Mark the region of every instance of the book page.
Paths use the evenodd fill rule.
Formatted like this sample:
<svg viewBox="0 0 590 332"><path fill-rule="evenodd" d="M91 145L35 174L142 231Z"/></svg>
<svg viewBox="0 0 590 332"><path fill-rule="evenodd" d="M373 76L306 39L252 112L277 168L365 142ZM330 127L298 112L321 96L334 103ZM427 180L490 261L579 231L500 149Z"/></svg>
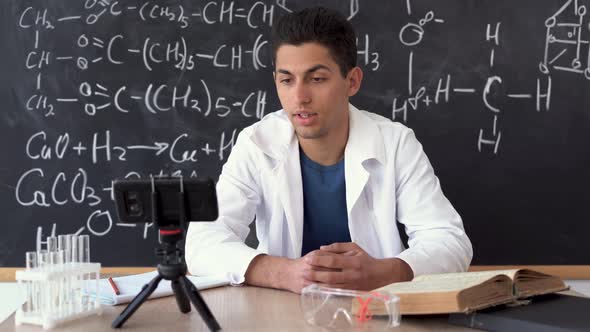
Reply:
<svg viewBox="0 0 590 332"><path fill-rule="evenodd" d="M391 284L378 289L377 291L386 290L397 294L406 293L448 292L458 291L475 286L492 279L496 279L500 280L505 279L506 282L510 282L509 277L502 275L491 274L483 275L471 275L471 273L455 273L451 274L444 274L430 275L424 278L424 276L415 278L413 281L396 283Z"/></svg>
<svg viewBox="0 0 590 332"><path fill-rule="evenodd" d="M519 269L509 269L507 270L496 270L486 271L466 272L450 273L436 274L422 275L417 277L412 280L412 282L419 281L433 280L450 279L456 279L465 280L466 278L473 279L479 279L480 281L484 281L489 279L497 275L505 275L514 280L515 275L519 272Z"/></svg>
<svg viewBox="0 0 590 332"><path fill-rule="evenodd" d="M515 279L521 280L526 280L533 279L531 280L539 279L558 278L558 277L530 269L519 269Z"/></svg>
<svg viewBox="0 0 590 332"><path fill-rule="evenodd" d="M556 292L568 289L568 287L559 277L550 275L529 269L521 269L518 273L514 280L516 294L520 298L525 298L531 296Z"/></svg>

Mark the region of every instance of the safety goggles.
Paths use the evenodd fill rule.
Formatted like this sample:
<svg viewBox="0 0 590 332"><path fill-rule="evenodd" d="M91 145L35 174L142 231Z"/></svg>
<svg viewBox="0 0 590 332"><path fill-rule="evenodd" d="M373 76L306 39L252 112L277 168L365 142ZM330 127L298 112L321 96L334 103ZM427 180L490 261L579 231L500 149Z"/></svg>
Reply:
<svg viewBox="0 0 590 332"><path fill-rule="evenodd" d="M368 292L322 287L316 284L312 284L302 289L301 296L301 305L305 320L310 324L324 328L341 330L346 329L353 329L357 331L366 331L384 330L395 327L400 325L399 297L389 292Z"/></svg>

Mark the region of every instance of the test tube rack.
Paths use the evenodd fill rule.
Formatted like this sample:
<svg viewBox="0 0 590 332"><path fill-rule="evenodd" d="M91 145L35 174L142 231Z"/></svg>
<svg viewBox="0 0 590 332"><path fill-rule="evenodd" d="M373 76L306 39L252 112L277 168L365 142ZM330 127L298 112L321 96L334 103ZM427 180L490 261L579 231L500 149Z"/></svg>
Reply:
<svg viewBox="0 0 590 332"><path fill-rule="evenodd" d="M27 300L17 311L15 315L15 325L28 324L39 325L46 329L50 329L61 324L80 318L92 315L102 315L102 309L98 297L89 294L98 294L98 285L101 263L65 263L46 267L40 267L16 271L16 280L27 292Z"/></svg>

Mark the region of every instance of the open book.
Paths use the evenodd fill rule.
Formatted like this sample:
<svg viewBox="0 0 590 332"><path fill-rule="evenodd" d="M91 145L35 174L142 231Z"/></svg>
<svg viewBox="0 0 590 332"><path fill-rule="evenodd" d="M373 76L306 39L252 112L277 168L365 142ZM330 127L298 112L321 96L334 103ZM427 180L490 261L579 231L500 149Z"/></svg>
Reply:
<svg viewBox="0 0 590 332"><path fill-rule="evenodd" d="M396 283L377 289L376 291L389 291L400 297L400 308L401 314L430 314L453 313L461 312L465 313L501 304L508 303L532 296L562 291L568 288L560 278L528 269L513 269L511 270L502 270L424 275L416 277L412 281ZM373 314L378 314L383 309L377 308L369 308Z"/></svg>
<svg viewBox="0 0 590 332"><path fill-rule="evenodd" d="M157 271L153 271L145 273L112 278L121 292L116 296L107 279L99 279L98 295L93 293L87 294L92 298L97 297L102 304L109 305L116 305L130 302L142 289L143 286L148 283L157 275ZM195 286L199 290L222 286L230 284L230 279L224 275L218 275L214 276L186 276ZM157 289L150 295L149 299L173 295L173 292L170 281L163 279L158 285Z"/></svg>

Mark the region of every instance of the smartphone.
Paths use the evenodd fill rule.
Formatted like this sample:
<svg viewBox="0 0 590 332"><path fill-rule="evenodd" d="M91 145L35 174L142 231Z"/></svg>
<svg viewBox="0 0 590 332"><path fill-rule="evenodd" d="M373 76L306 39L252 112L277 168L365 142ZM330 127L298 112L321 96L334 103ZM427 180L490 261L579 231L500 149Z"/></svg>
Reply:
<svg viewBox="0 0 590 332"><path fill-rule="evenodd" d="M203 179L172 177L155 177L147 179L134 179L114 180L113 187L117 214L120 221L126 223L149 223L155 220L153 214L156 214L156 226L161 227L180 225L181 215L185 214L187 222L210 221L216 220L218 216L218 205L214 181L209 178Z"/></svg>

